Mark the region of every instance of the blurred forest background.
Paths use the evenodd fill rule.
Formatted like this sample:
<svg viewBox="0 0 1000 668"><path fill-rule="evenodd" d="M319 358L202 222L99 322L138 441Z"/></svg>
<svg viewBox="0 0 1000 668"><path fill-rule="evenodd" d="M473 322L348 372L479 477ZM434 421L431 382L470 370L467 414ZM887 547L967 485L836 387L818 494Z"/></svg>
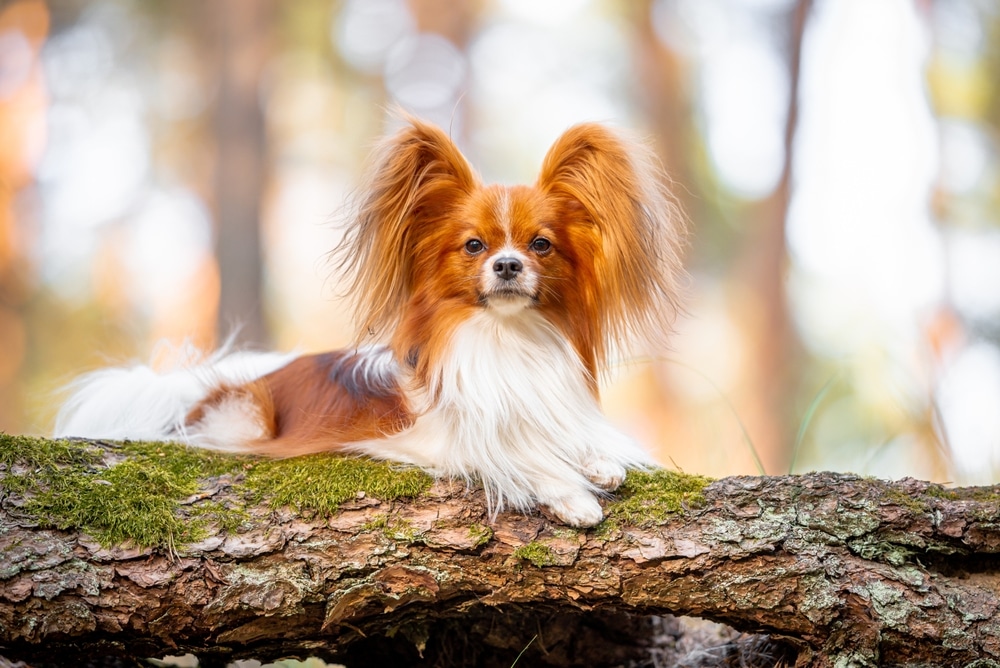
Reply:
<svg viewBox="0 0 1000 668"><path fill-rule="evenodd" d="M311 351L344 345L352 331L324 255L337 241L332 219L350 192L373 141L391 126L384 109L396 104L446 127L488 181L531 181L549 144L569 125L586 119L611 122L650 137L668 168L691 223L689 304L668 355L624 363L604 394L607 411L669 465L712 475L833 469L970 484L1000 480L1000 3L990 0L214 0L0 0L0 431L45 433L51 426L60 387L79 372L120 361L170 357L161 340L214 346L238 324L241 344Z"/></svg>

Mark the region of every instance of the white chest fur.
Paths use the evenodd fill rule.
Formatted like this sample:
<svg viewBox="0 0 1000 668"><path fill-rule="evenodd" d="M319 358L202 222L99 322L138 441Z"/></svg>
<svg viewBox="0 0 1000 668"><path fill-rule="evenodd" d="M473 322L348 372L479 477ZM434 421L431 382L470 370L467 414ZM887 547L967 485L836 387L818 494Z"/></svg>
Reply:
<svg viewBox="0 0 1000 668"><path fill-rule="evenodd" d="M485 309L459 327L429 387L410 399L422 411L412 428L382 440L357 444L354 448L375 456L412 462L442 475L481 480L493 511L509 506L524 510L539 502L550 505L570 498L573 504L587 506L586 512L600 519L600 508L593 496L598 490L594 483L594 468L619 468L650 463L648 457L634 442L611 425L590 392L585 369L569 342L537 312L526 308L515 314L505 314Z"/></svg>

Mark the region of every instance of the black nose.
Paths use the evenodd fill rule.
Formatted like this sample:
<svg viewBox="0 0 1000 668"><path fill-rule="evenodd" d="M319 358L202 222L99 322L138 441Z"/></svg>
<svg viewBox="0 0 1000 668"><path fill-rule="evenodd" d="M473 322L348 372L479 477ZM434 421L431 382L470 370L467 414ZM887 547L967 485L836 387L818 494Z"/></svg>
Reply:
<svg viewBox="0 0 1000 668"><path fill-rule="evenodd" d="M522 271L523 267L522 262L515 258L505 257L497 259L494 263L493 268L496 275L503 280L510 280L514 278Z"/></svg>

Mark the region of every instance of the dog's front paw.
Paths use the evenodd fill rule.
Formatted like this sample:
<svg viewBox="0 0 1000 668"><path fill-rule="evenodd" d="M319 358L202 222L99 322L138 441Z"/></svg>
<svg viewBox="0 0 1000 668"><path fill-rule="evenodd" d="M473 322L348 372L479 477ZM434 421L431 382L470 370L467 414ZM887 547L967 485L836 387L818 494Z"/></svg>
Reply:
<svg viewBox="0 0 1000 668"><path fill-rule="evenodd" d="M592 494L586 493L576 494L543 500L542 503L562 522L573 527L586 528L597 525L603 518L603 511L598 501Z"/></svg>
<svg viewBox="0 0 1000 668"><path fill-rule="evenodd" d="M614 491L624 482L626 475L626 469L622 466L609 460L595 459L588 462L582 469L582 473L587 479L598 487L606 491Z"/></svg>

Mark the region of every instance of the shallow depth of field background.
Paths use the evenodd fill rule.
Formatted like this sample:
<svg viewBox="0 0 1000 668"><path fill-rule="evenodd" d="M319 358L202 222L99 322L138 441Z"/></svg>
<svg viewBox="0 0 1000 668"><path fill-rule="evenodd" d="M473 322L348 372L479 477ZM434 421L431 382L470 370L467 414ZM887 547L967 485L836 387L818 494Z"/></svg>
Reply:
<svg viewBox="0 0 1000 668"><path fill-rule="evenodd" d="M0 1L0 431L44 433L51 427L60 386L80 372L120 360L171 361L165 341L211 347L238 325L243 345L320 350L347 344L352 329L325 254L337 241L336 213L353 188L370 145L392 125L384 110L396 104L444 126L487 181L531 181L549 144L571 123L604 120L645 136L657 147L691 223L689 306L668 353L624 362L604 395L606 410L668 465L713 476L832 469L969 484L1000 481L1000 6L990 0L358 0L59 0Z"/></svg>

